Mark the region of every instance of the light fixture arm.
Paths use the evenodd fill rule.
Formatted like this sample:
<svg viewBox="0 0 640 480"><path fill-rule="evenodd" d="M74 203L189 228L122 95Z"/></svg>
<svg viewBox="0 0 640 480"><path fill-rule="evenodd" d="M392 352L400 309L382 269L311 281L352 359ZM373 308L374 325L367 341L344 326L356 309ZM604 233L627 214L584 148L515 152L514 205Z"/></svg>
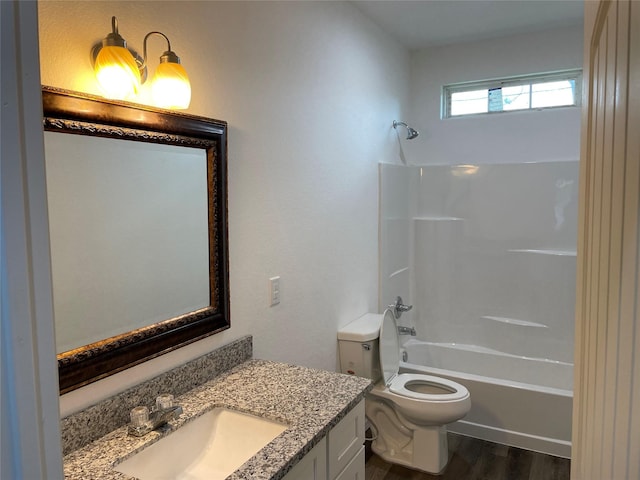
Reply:
<svg viewBox="0 0 640 480"><path fill-rule="evenodd" d="M162 36L166 40L167 44L167 49L160 58L160 63L167 63L167 62L180 64L180 58L172 51L170 41L166 35L161 32L157 31L153 31L146 34L143 41L143 63L141 69L146 68L147 62L147 41L150 36L155 34Z"/></svg>
<svg viewBox="0 0 640 480"><path fill-rule="evenodd" d="M118 29L118 24L116 16L112 16L112 32L107 35L102 41L102 46L116 46L126 48L126 42L123 37L119 34Z"/></svg>

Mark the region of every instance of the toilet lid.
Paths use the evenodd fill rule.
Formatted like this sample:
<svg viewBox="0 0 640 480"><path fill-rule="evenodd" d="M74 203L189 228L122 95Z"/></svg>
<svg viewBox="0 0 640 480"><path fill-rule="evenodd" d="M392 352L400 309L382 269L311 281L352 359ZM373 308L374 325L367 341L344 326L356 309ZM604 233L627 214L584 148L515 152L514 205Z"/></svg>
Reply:
<svg viewBox="0 0 640 480"><path fill-rule="evenodd" d="M397 326L394 314L390 309L386 309L380 328L379 345L379 349L380 361L385 385L389 386L393 378L398 374L400 362L399 343L397 332Z"/></svg>

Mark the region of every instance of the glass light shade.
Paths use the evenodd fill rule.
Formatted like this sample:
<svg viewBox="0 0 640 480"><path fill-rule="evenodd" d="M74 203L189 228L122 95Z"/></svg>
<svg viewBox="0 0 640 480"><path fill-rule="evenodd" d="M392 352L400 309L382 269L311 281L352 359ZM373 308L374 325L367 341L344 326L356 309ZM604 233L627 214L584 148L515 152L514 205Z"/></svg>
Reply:
<svg viewBox="0 0 640 480"><path fill-rule="evenodd" d="M174 109L185 109L189 107L191 96L191 88L189 79L185 69L179 63L169 62L161 62L157 68L154 76L151 88L153 100L155 105L161 108Z"/></svg>
<svg viewBox="0 0 640 480"><path fill-rule="evenodd" d="M107 98L124 100L129 98L137 93L141 84L140 72L137 64L133 56L126 48L118 46L104 46L99 52L95 60L94 69L97 79Z"/></svg>

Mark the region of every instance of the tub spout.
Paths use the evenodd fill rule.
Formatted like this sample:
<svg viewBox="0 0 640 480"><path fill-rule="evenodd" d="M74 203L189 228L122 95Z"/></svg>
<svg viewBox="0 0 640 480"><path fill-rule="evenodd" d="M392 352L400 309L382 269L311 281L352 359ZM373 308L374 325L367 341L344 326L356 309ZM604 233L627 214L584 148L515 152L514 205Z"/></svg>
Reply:
<svg viewBox="0 0 640 480"><path fill-rule="evenodd" d="M398 331L398 335L407 335L416 336L416 331L414 327L397 326Z"/></svg>

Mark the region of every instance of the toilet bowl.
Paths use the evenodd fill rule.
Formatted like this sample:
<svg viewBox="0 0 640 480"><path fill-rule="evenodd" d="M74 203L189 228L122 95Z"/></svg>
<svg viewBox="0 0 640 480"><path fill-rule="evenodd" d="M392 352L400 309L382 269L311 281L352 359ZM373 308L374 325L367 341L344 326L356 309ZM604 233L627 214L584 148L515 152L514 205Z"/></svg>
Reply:
<svg viewBox="0 0 640 480"><path fill-rule="evenodd" d="M386 310L383 315L367 314L339 330L338 334L341 368L342 372L371 378L376 384L366 399L366 414L376 434L372 444L372 450L387 461L431 473L440 474L448 462L448 452L446 432L446 424L459 420L469 412L471 404L470 395L466 387L450 380L428 375L399 373L400 349L395 316L391 310Z"/></svg>

